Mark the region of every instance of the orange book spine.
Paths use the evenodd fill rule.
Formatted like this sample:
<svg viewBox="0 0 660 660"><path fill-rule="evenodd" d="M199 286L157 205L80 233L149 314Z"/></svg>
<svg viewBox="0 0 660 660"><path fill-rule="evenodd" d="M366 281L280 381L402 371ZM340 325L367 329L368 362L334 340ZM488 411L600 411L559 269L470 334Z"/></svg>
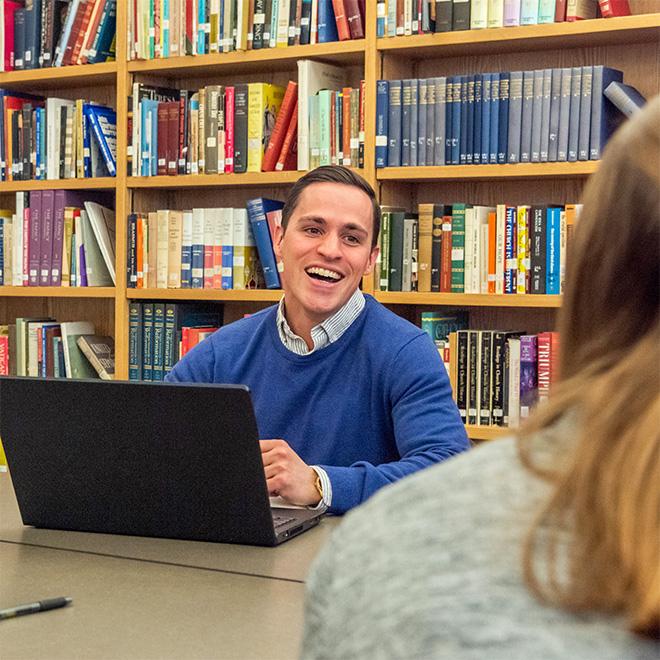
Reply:
<svg viewBox="0 0 660 660"><path fill-rule="evenodd" d="M349 25L343 0L332 0L332 4L334 12L338 35L340 41L347 40L351 38Z"/></svg>
<svg viewBox="0 0 660 660"><path fill-rule="evenodd" d="M352 88L348 87L342 88L342 141L343 165L348 166L354 165L351 160L351 123L350 118L351 114L350 109L350 100Z"/></svg>
<svg viewBox="0 0 660 660"><path fill-rule="evenodd" d="M289 168L287 165L287 161L290 154L294 152L297 141L298 113L298 104L296 100L288 128L283 142L282 147L275 166L275 171L281 171ZM293 167L289 169L296 169Z"/></svg>
<svg viewBox="0 0 660 660"><path fill-rule="evenodd" d="M488 212L488 273L487 277L488 291L489 294L496 294L496 212Z"/></svg>
<svg viewBox="0 0 660 660"><path fill-rule="evenodd" d="M289 81L287 87L280 109L277 115L276 121L262 160L262 171L266 172L275 170L278 157L280 153L293 112L295 106L297 106L298 84L293 81Z"/></svg>

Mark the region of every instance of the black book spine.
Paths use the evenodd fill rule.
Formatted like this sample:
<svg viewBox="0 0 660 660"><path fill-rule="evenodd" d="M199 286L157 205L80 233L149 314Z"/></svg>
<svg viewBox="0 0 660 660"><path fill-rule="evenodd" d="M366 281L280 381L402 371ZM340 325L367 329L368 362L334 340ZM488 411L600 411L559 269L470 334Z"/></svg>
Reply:
<svg viewBox="0 0 660 660"><path fill-rule="evenodd" d="M481 364L480 387L479 399L478 420L480 425L491 425L492 408L491 393L492 352L493 344L493 331L480 331L481 353Z"/></svg>
<svg viewBox="0 0 660 660"><path fill-rule="evenodd" d="M235 86L234 113L234 171L237 173L243 173L247 171L247 134L248 112L248 84L240 84Z"/></svg>
<svg viewBox="0 0 660 660"><path fill-rule="evenodd" d="M468 347L468 378L467 387L468 391L467 402L467 423L472 425L477 424L478 418L478 403L479 381L481 373L479 355L480 357L479 335L479 331L469 330Z"/></svg>
<svg viewBox="0 0 660 660"><path fill-rule="evenodd" d="M60 115L60 134L59 157L59 178L64 180L66 165L65 156L66 134L66 129L68 106L63 106L59 109Z"/></svg>
<svg viewBox="0 0 660 660"><path fill-rule="evenodd" d="M457 357L456 355L457 364L456 402L462 422L467 423L467 394L468 372L468 341L469 331L465 330L461 330L457 332Z"/></svg>
<svg viewBox="0 0 660 660"><path fill-rule="evenodd" d="M444 205L434 205L433 209L432 232L431 272L431 292L440 292L441 247L442 249L442 229Z"/></svg>
<svg viewBox="0 0 660 660"><path fill-rule="evenodd" d="M443 32L452 30L453 21L452 17L453 11L453 4L452 0L436 0L436 9L435 32Z"/></svg>
<svg viewBox="0 0 660 660"><path fill-rule="evenodd" d="M263 48L264 23L265 17L265 4L266 0L254 0L254 12L253 35L252 47L254 50Z"/></svg>

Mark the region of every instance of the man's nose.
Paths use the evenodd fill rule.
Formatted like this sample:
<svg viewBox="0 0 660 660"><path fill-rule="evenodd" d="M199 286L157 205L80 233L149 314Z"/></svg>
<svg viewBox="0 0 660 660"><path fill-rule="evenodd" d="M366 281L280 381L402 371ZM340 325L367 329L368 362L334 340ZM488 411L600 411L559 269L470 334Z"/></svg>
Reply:
<svg viewBox="0 0 660 660"><path fill-rule="evenodd" d="M336 258L341 256L341 241L339 236L332 233L327 233L319 244L318 249L319 253L328 258Z"/></svg>

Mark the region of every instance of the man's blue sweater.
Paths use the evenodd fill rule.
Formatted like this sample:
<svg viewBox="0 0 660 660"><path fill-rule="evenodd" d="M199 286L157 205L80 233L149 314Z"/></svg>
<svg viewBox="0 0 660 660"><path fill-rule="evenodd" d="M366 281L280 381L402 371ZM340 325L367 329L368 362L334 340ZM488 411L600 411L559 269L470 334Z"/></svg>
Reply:
<svg viewBox="0 0 660 660"><path fill-rule="evenodd" d="M317 352L304 356L295 355L282 344L276 326L277 305L223 327L188 353L166 378L170 381L245 384L250 387L261 439L285 439L295 452L309 465L318 465L326 470L332 485L332 513L342 513L364 501L379 488L469 448L466 433L451 395L450 385L436 348L427 334L367 296L365 308L340 339Z"/></svg>

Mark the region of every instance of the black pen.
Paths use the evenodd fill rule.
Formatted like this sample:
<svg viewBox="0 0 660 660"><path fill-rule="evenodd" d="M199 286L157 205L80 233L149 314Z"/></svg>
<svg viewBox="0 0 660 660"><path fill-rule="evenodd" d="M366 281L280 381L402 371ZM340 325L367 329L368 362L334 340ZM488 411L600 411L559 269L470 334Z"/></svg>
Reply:
<svg viewBox="0 0 660 660"><path fill-rule="evenodd" d="M72 602L71 597L58 597L43 600L29 604L21 605L11 608L0 610L0 620L7 619L19 616L40 612L63 607Z"/></svg>

